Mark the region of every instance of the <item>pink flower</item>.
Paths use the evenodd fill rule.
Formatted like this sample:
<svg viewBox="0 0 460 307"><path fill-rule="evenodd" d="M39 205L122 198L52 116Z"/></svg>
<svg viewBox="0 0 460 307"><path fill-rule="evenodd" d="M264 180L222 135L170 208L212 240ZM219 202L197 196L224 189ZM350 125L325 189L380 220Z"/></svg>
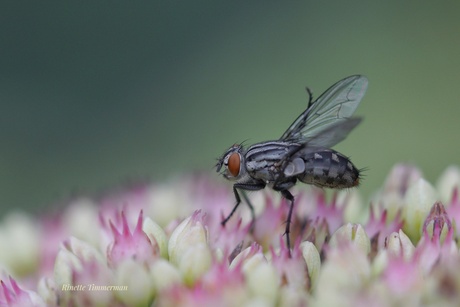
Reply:
<svg viewBox="0 0 460 307"><path fill-rule="evenodd" d="M423 228L423 235L416 248L414 257L421 267L424 273L428 273L433 267L437 263L458 254L458 249L453 237L453 229L451 221L442 203L436 202L432 207L429 214L424 223Z"/></svg>
<svg viewBox="0 0 460 307"><path fill-rule="evenodd" d="M221 253L223 258L231 259L235 256L234 254L232 258L232 254L236 250L241 250L242 246L246 243L250 242L249 231L251 227L250 223L245 226L242 225L242 221L240 218L237 224L228 224L224 227L220 225L220 229L216 229L212 232L209 232L210 237L209 241L212 248L216 250L216 253Z"/></svg>
<svg viewBox="0 0 460 307"><path fill-rule="evenodd" d="M388 288L390 292L397 296L414 295L414 293L421 291L424 284L424 277L417 263L413 261L407 261L402 257L392 257L389 262L385 270L382 275L382 279Z"/></svg>
<svg viewBox="0 0 460 307"><path fill-rule="evenodd" d="M321 192L321 193L316 192L316 210L312 213L310 218L314 219L323 220L327 222L329 231L334 233L342 224L343 226L343 221L344 209L338 206L337 201L337 194L334 195L330 203L326 203L325 194Z"/></svg>
<svg viewBox="0 0 460 307"><path fill-rule="evenodd" d="M278 241L279 234L284 232L288 209L288 204L284 199L276 205L274 199L264 194L265 207L261 214L257 217L252 231L254 239L266 250L272 245L279 245L279 239ZM296 234L295 228L297 223L296 218L297 214L293 214L293 222L291 225L291 240L295 240Z"/></svg>
<svg viewBox="0 0 460 307"><path fill-rule="evenodd" d="M113 236L113 241L111 245L109 245L107 252L107 257L109 266L114 267L118 265L121 262L127 259L134 259L138 262L147 264L152 262L159 257L159 247L156 241L152 242L142 229L143 221L143 212L141 209L134 231L131 233L124 211L121 212L122 225L120 230L116 228L111 221L110 224Z"/></svg>
<svg viewBox="0 0 460 307"><path fill-rule="evenodd" d="M188 287L180 284L164 291L159 298L157 303L161 306L195 306L199 307L216 306L237 306L243 304L247 299L248 293L245 284L245 278L240 265L233 269L229 270L228 265L224 262L213 262L206 274L196 281L192 287Z"/></svg>
<svg viewBox="0 0 460 307"><path fill-rule="evenodd" d="M289 287L308 289L311 289L311 282L308 268L300 247L300 243L297 241L293 248L291 254L283 242L282 238L280 238L280 248L278 252L271 248L271 261L281 279L281 283Z"/></svg>
<svg viewBox="0 0 460 307"><path fill-rule="evenodd" d="M451 217L452 221L455 222L455 225L459 225L459 227L456 227L456 235L459 236L460 234L460 204L459 191L460 187L455 187L452 192L452 197L448 203L447 202L446 210L449 217Z"/></svg>
<svg viewBox="0 0 460 307"><path fill-rule="evenodd" d="M33 307L46 306L46 305L42 298L38 294L34 292L21 289L15 280L10 276L7 278L0 278L0 306L5 306L18 307L29 306Z"/></svg>
<svg viewBox="0 0 460 307"><path fill-rule="evenodd" d="M382 248L384 244L385 238L392 233L397 231L402 228L403 222L401 219L401 213L399 210L393 220L389 220L388 215L388 211L385 209L381 210L377 210L372 204L370 207L370 217L368 222L366 223L365 228L366 232L371 239L377 239L378 248Z"/></svg>

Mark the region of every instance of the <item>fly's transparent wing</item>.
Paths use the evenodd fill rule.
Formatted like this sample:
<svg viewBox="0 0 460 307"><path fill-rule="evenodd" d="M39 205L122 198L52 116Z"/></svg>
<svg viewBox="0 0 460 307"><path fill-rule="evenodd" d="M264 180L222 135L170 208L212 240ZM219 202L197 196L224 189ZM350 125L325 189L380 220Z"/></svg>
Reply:
<svg viewBox="0 0 460 307"><path fill-rule="evenodd" d="M346 138L350 131L354 129L363 119L359 117L355 117L353 118L345 118L330 125L328 125L326 129L322 129L318 134L314 135L307 141L308 147L317 148L328 148L342 141Z"/></svg>
<svg viewBox="0 0 460 307"><path fill-rule="evenodd" d="M353 129L360 123L362 119L358 117L350 118L339 121L334 124L323 130L312 138L302 144L302 146L293 146L283 157L280 161L279 164L283 165L299 152L310 153L323 150L329 148L328 144L330 144L330 139L337 140L336 144L337 143L345 139L349 132Z"/></svg>
<svg viewBox="0 0 460 307"><path fill-rule="evenodd" d="M306 110L302 113L286 131L280 139L283 140L289 140L303 143L308 142L310 146L330 147L343 140L346 136L360 121L352 121L353 124L343 124L347 129L340 131L334 131L344 126L340 122L348 121L355 111L364 95L367 89L368 81L365 76L355 75L346 78L336 83L327 90Z"/></svg>

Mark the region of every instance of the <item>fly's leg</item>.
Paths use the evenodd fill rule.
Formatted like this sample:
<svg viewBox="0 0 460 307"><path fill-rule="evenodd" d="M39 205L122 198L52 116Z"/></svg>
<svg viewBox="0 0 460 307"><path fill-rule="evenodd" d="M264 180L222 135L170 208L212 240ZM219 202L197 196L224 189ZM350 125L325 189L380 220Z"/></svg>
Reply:
<svg viewBox="0 0 460 307"><path fill-rule="evenodd" d="M238 184L238 183L233 185L233 191L235 196L236 202L236 203L229 215L221 222L221 225L225 227L226 224L232 216L241 202L241 200L240 196L238 192L238 189L243 190L243 196L249 207L251 211L252 219L252 224L251 228L253 227L255 219L255 215L253 206L252 205L244 192L245 191L254 191L262 189L265 187L265 183L245 184Z"/></svg>
<svg viewBox="0 0 460 307"><path fill-rule="evenodd" d="M287 219L286 224L285 232L286 238L286 244L289 252L289 256L291 256L291 252L290 235L290 228L292 216L293 211L294 199L293 195L287 190L282 190L280 191L283 197L290 201L290 205Z"/></svg>
<svg viewBox="0 0 460 307"><path fill-rule="evenodd" d="M243 190L242 192L243 198L244 198L247 204L250 209L251 215L251 221L250 232L252 233L254 229L255 223L255 213L254 208L249 199L247 195Z"/></svg>
<svg viewBox="0 0 460 307"><path fill-rule="evenodd" d="M233 188L234 196L235 194L236 203L229 215L221 222L221 225L225 227L225 226L228 221L232 216L241 202L241 200L236 188L234 184Z"/></svg>

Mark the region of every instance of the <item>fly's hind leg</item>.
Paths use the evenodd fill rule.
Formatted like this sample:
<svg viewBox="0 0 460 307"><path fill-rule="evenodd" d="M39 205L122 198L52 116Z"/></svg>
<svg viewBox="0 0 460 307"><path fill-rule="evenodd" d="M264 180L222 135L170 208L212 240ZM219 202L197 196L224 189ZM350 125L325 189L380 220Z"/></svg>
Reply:
<svg viewBox="0 0 460 307"><path fill-rule="evenodd" d="M285 234L286 236L286 245L288 249L289 253L289 256L291 256L291 251L290 232L290 228L292 217L294 202L294 196L290 193L288 189L295 185L297 179L293 178L289 178L291 179L282 183L280 183L275 186L274 185L274 190L279 191L283 197L289 201L290 201L290 205L286 222Z"/></svg>
<svg viewBox="0 0 460 307"><path fill-rule="evenodd" d="M289 256L291 256L291 252L290 233L290 228L292 217L294 202L294 198L292 194L287 190L282 190L280 191L283 197L290 201L290 205L286 222L285 234L286 236L286 244L289 252Z"/></svg>

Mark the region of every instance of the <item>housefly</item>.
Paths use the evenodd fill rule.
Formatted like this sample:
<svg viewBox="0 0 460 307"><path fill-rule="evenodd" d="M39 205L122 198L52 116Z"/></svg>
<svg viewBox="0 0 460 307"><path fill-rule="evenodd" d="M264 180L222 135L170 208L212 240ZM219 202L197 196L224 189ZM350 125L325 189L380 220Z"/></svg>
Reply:
<svg viewBox="0 0 460 307"><path fill-rule="evenodd" d="M361 118L351 117L357 108L367 89L368 81L365 76L355 75L346 78L335 83L314 101L311 92L307 89L309 96L308 107L291 125L278 140L268 141L255 144L246 149L240 144L233 145L219 158L216 166L219 173L223 167L222 175L227 179L234 182L233 191L236 199L236 203L229 215L221 222L224 227L241 202L239 191L243 191L243 195L251 210L254 222L254 210L244 192L260 190L267 186L281 193L290 203L285 232L288 250L290 250L290 226L294 202L294 198L289 189L295 185L297 181L321 187L336 189L351 188L359 185L360 172L347 157L330 148L346 138L349 132L361 122Z"/></svg>

